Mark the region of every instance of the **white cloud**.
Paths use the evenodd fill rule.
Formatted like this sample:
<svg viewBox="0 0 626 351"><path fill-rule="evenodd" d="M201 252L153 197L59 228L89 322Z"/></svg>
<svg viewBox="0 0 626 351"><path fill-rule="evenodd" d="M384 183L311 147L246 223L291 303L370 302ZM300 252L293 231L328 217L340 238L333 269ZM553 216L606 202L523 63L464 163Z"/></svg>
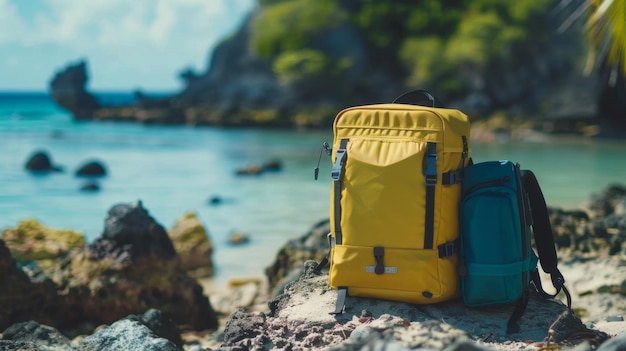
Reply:
<svg viewBox="0 0 626 351"><path fill-rule="evenodd" d="M17 13L17 9L15 5L9 0L0 0L0 43L9 42L13 40L13 36L21 31L23 25Z"/></svg>
<svg viewBox="0 0 626 351"><path fill-rule="evenodd" d="M253 7L254 0L239 1L225 0L220 1L210 0L92 0L86 1L64 0L38 0L50 10L30 14L32 18L20 18L15 4L8 0L0 0L0 28L5 27L0 42L14 41L30 45L46 43L57 43L70 46L111 45L127 46L133 43L143 45L149 43L161 46L176 40L171 36L174 29L187 31L187 36L200 37L220 29L213 27L229 15L228 10L247 10ZM18 35L6 35L11 32Z"/></svg>
<svg viewBox="0 0 626 351"><path fill-rule="evenodd" d="M255 6L255 0L67 0L0 0L0 54L22 48L32 55L33 48L42 48L42 58L48 50L54 49L56 60L54 70L72 61L83 58L88 59L94 83L107 81L106 86L122 85L125 79L130 84L141 85L147 74L167 76L162 85L170 86L176 82L176 73L188 65L196 69L204 69L209 51L221 39L231 34L243 16ZM144 72L143 78L131 78L133 71ZM112 82L115 76L121 76L116 83ZM20 53L15 51L15 57L20 57Z"/></svg>

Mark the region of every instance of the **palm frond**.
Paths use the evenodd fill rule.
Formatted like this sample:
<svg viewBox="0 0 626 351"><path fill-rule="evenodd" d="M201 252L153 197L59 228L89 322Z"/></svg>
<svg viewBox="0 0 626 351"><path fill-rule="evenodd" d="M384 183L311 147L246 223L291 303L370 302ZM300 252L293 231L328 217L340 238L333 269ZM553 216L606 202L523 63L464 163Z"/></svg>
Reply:
<svg viewBox="0 0 626 351"><path fill-rule="evenodd" d="M614 70L621 70L622 74L626 74L626 0L588 0L586 1L591 11L587 23L587 28L592 49L592 55L600 59L606 59L606 64Z"/></svg>

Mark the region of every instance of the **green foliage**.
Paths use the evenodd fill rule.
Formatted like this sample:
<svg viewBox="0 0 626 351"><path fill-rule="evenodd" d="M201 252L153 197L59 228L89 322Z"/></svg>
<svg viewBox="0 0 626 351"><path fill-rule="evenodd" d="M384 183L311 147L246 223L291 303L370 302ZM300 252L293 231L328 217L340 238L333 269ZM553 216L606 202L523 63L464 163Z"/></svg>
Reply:
<svg viewBox="0 0 626 351"><path fill-rule="evenodd" d="M288 51L281 54L275 59L273 68L282 83L287 84L313 83L318 82L330 81L341 75L350 65L350 61L346 59L338 60L333 60L322 52L308 49L293 51Z"/></svg>
<svg viewBox="0 0 626 351"><path fill-rule="evenodd" d="M256 53L263 58L273 59L283 52L301 49L311 46L323 34L339 25L343 18L343 13L332 0L292 0L290 1L277 1L266 7L254 21L252 35L252 45Z"/></svg>
<svg viewBox="0 0 626 351"><path fill-rule="evenodd" d="M253 24L252 47L258 55L271 61L275 72L284 84L312 84L311 88L340 89L332 80L340 79L350 67L352 62L333 53L322 51L320 44L340 25L350 23L357 29L365 41L368 57L371 65L385 68L388 73L401 78L409 86L432 86L442 93L459 94L467 89L459 75L468 68L483 70L515 64L537 54L538 46L546 37L547 14L558 0L533 0L515 1L493 0L403 0L386 1L376 0L259 0L262 10Z"/></svg>
<svg viewBox="0 0 626 351"><path fill-rule="evenodd" d="M480 13L469 16L461 22L458 32L452 36L447 44L445 55L445 59L450 62L455 66L463 66L467 65L477 67L483 67L496 56L506 49L507 39L500 37L505 30L505 25L499 17L493 12Z"/></svg>
<svg viewBox="0 0 626 351"><path fill-rule="evenodd" d="M410 18L407 28L415 29L419 34L406 37L399 47L398 55L403 67L408 71L406 83L412 86L421 85L437 86L438 91L454 95L467 90L458 75L468 69L477 70L488 70L494 67L500 67L524 61L537 50L532 48L545 39L546 14L555 0L504 1L498 0L474 0L465 2L457 2L453 10L444 6L445 11L435 2L420 2L421 9L416 9L406 17ZM422 18L425 14L429 15L427 19Z"/></svg>
<svg viewBox="0 0 626 351"><path fill-rule="evenodd" d="M434 80L443 69L443 51L444 43L439 37L433 36L427 37L415 37L406 39L402 45L399 54L401 62L408 72L407 79L405 83L409 86L419 86L422 82Z"/></svg>

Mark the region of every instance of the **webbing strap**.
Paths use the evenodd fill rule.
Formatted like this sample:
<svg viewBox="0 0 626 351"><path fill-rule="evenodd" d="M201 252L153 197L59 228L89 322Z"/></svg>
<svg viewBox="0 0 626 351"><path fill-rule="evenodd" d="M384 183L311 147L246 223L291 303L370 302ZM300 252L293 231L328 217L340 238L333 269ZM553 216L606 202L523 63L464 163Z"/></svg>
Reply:
<svg viewBox="0 0 626 351"><path fill-rule="evenodd" d="M554 298L559 292L563 291L566 296L568 308L571 308L571 295L564 285L565 281L557 266L557 258L552 229L547 208L544 197L538 182L533 172L528 170L522 170L521 175L524 189L528 197L532 219L532 225L534 238L542 268L545 272L550 274L553 286L557 289L555 294L549 294L543 289L539 273L537 269L530 271L530 279L537 293L545 299ZM517 332L519 329L517 322L524 312L528 303L529 297L529 290L525 289L512 314L509 319L507 327L507 333Z"/></svg>
<svg viewBox="0 0 626 351"><path fill-rule="evenodd" d="M521 297L516 305L514 310L508 320L506 334L514 333L519 332L519 327L517 323L518 321L524 313L528 304L530 295L527 288L523 292Z"/></svg>
<svg viewBox="0 0 626 351"><path fill-rule="evenodd" d="M432 142L427 143L426 157L426 169L425 167L424 172L426 187L426 198L425 217L424 240L424 249L433 249L434 224L435 194L435 186L437 182L437 172L436 165L437 159L436 148L436 144Z"/></svg>
<svg viewBox="0 0 626 351"><path fill-rule="evenodd" d="M460 241L456 240L455 241L447 242L438 246L438 257L441 258L445 258L450 257L457 253L457 252L459 248L459 242Z"/></svg>
<svg viewBox="0 0 626 351"><path fill-rule="evenodd" d="M347 294L347 287L338 287L337 292L337 296L335 308L335 311L329 313L329 314L334 315L340 315L344 313L345 311L345 302Z"/></svg>
<svg viewBox="0 0 626 351"><path fill-rule="evenodd" d="M313 270L314 274L321 274L321 270L329 263L330 256L333 248L333 242L332 233L328 233L327 235L328 245L328 252L326 256L321 260Z"/></svg>
<svg viewBox="0 0 626 351"><path fill-rule="evenodd" d="M331 175L333 181L334 205L334 221L335 243L338 244L342 244L341 221L341 180L345 164L347 143L348 143L348 139L341 139L340 144L337 150L335 162L332 168Z"/></svg>
<svg viewBox="0 0 626 351"><path fill-rule="evenodd" d="M461 183L463 181L463 177L464 173L463 170L455 170L457 171L452 171L443 173L442 176L442 184L445 185L452 185Z"/></svg>

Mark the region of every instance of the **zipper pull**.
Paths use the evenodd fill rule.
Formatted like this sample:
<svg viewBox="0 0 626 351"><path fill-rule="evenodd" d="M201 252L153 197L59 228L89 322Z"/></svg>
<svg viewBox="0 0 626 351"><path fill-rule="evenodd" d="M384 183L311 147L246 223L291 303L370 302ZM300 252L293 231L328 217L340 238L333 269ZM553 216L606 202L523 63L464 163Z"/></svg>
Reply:
<svg viewBox="0 0 626 351"><path fill-rule="evenodd" d="M318 179L319 171L319 166L321 161L322 153L325 152L329 157L331 154L331 149L328 143L326 142L324 142L321 147L316 168L314 170L314 179L316 180Z"/></svg>

